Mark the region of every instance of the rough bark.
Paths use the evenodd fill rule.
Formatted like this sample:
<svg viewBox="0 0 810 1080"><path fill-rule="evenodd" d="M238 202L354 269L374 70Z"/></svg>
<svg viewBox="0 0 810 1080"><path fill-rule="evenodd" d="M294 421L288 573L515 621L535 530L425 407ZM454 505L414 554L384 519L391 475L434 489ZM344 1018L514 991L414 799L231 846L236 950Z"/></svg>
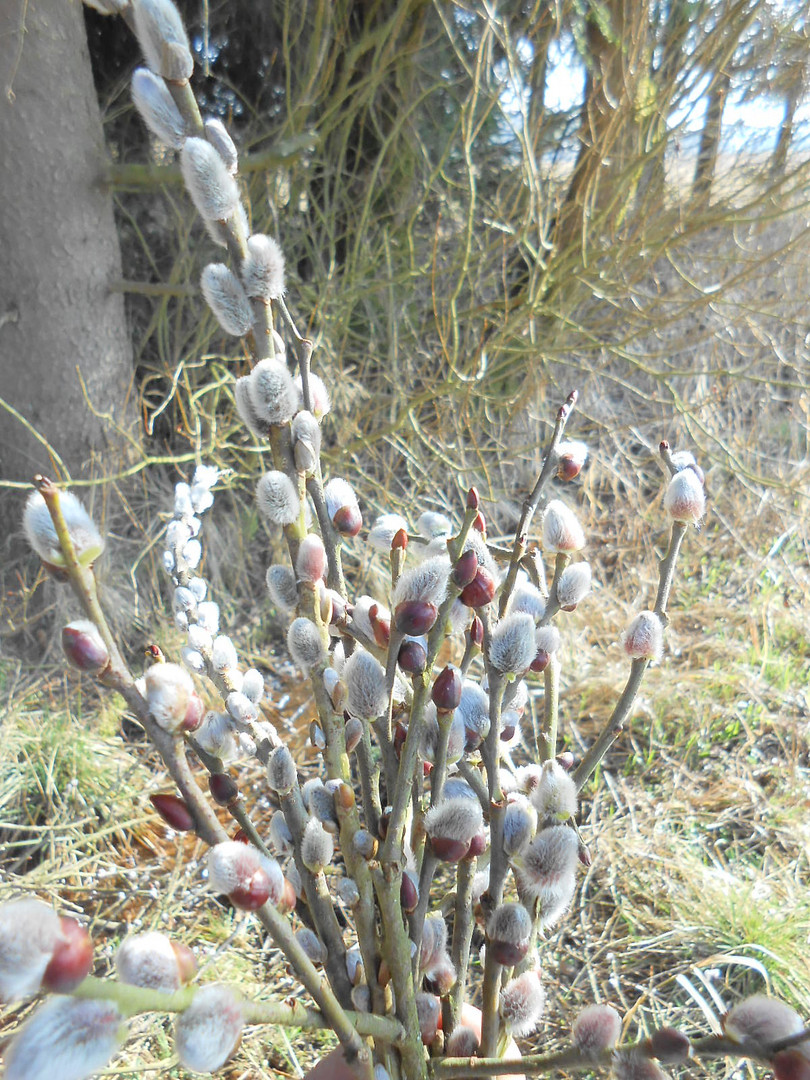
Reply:
<svg viewBox="0 0 810 1080"><path fill-rule="evenodd" d="M104 153L100 114L92 78L81 5L75 0L9 0L0 5L0 69L3 92L0 102L0 231L4 256L0 264L0 398L14 407L58 451L72 475L87 474L103 451L106 473L125 443L115 426L96 418L84 398L78 368L94 408L113 413L117 425L129 425L134 411L127 403L133 373L132 352L121 295L109 292L110 281L122 278L120 252L110 195L97 183ZM34 473L53 470L47 451L7 409L0 407L0 476L7 480L29 480Z"/></svg>

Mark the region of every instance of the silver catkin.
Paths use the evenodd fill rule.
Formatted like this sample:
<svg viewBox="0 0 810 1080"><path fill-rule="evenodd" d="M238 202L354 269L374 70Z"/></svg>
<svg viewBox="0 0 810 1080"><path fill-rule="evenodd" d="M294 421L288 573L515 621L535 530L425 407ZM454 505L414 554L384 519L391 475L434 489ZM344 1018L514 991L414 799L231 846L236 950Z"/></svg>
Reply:
<svg viewBox="0 0 810 1080"><path fill-rule="evenodd" d="M213 263L206 266L201 277L201 288L207 302L222 327L228 334L239 337L244 336L250 329L253 323L253 315L249 301L239 281L226 265L221 263Z"/></svg>
<svg viewBox="0 0 810 1080"><path fill-rule="evenodd" d="M272 238L263 234L252 234L247 241L247 254L242 267L242 279L248 296L269 300L279 299L285 293L285 262L283 253L277 242Z"/></svg>
<svg viewBox="0 0 810 1080"><path fill-rule="evenodd" d="M239 204L239 191L236 183L216 149L205 139L193 137L186 139L181 152L181 167L187 189L198 211L204 219L211 221L221 221L230 219L236 211Z"/></svg>
<svg viewBox="0 0 810 1080"><path fill-rule="evenodd" d="M131 6L136 34L147 64L155 73L167 79L181 81L188 79L193 71L193 58L181 16L171 0L132 0Z"/></svg>
<svg viewBox="0 0 810 1080"><path fill-rule="evenodd" d="M131 94L133 103L146 124L157 139L176 150L181 149L187 135L186 125L163 79L147 68L141 67L134 72L131 85Z"/></svg>

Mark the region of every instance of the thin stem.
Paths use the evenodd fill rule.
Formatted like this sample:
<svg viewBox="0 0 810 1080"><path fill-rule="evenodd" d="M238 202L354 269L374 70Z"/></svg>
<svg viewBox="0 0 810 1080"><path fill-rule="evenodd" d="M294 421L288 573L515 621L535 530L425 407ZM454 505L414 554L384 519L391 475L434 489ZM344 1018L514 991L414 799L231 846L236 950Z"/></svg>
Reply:
<svg viewBox="0 0 810 1080"><path fill-rule="evenodd" d="M313 920L328 952L325 965L330 982L342 1004L350 1000L351 988L345 962L346 950L332 901L322 871L316 874L310 871L303 863L300 856L302 840L309 818L297 783L289 792L282 794L280 799L285 818L293 838L296 865L300 874Z"/></svg>
<svg viewBox="0 0 810 1080"><path fill-rule="evenodd" d="M551 760L556 757L559 717L559 685L560 665L556 652L550 656L549 661L543 673L544 679L544 724L538 749L541 761Z"/></svg>
<svg viewBox="0 0 810 1080"><path fill-rule="evenodd" d="M650 1059L650 1043L647 1039L634 1043L628 1043L595 1055L588 1055L571 1046L551 1054L529 1054L515 1059L491 1058L445 1058L433 1063L432 1076L437 1080L459 1080L468 1076L535 1075L564 1070L580 1072L611 1068L617 1053ZM780 1044L769 1045L752 1043L740 1044L721 1036L710 1036L690 1043L690 1058L709 1060L721 1058L750 1059L769 1064ZM798 1042L807 1037L807 1031L795 1037Z"/></svg>
<svg viewBox="0 0 810 1080"><path fill-rule="evenodd" d="M529 529L534 515L539 505L543 491L551 475L556 462L556 450L577 400L577 391L572 391L563 405L559 408L552 436L540 474L529 497L524 501L513 547L506 579L501 592L498 615L503 616L516 581L518 569L527 547Z"/></svg>
<svg viewBox="0 0 810 1080"><path fill-rule="evenodd" d="M613 744L624 729L624 725L629 715L649 663L648 659L633 659L629 676L621 695L606 726L586 754L572 775L579 791L583 787Z"/></svg>
<svg viewBox="0 0 810 1080"><path fill-rule="evenodd" d="M449 1015L445 1018L444 1029L446 1038L460 1020L461 1008L466 996L466 987L472 937L474 927L472 894L477 863L477 859L463 860L459 865L457 874L451 957L457 976L456 982L451 989L446 1004Z"/></svg>
<svg viewBox="0 0 810 1080"><path fill-rule="evenodd" d="M630 675L624 689L605 728L583 758L573 775L578 791L582 788L623 730L641 684L645 672L650 662L647 658L632 660ZM659 583L654 611L664 625L668 622L666 608L669 598L677 559L687 527L683 522L673 522L668 550L659 563Z"/></svg>

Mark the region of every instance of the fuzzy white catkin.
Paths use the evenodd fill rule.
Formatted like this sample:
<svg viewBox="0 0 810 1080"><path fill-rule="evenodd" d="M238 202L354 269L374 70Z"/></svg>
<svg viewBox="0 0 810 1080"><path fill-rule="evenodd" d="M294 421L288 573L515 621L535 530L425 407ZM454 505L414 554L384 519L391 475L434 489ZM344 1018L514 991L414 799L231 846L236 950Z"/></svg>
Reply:
<svg viewBox="0 0 810 1080"><path fill-rule="evenodd" d="M511 801L507 805L503 821L503 845L505 853L509 857L519 854L530 842L535 832L537 825L537 811L526 801Z"/></svg>
<svg viewBox="0 0 810 1080"><path fill-rule="evenodd" d="M236 650L232 640L228 636L223 634L215 638L212 648L212 664L215 670L220 672L238 667L238 658Z"/></svg>
<svg viewBox="0 0 810 1080"><path fill-rule="evenodd" d="M314 473L317 467L321 445L321 430L317 420L312 413L302 410L295 415L291 424L291 438L296 464L299 471L309 474ZM329 505L327 501L327 512Z"/></svg>
<svg viewBox="0 0 810 1080"><path fill-rule="evenodd" d="M236 173L238 165L238 153L235 145L223 122L217 118L209 118L204 123L204 131L206 139L215 149L225 165L228 172L233 175Z"/></svg>
<svg viewBox="0 0 810 1080"><path fill-rule="evenodd" d="M145 699L150 713L158 725L166 731L175 733L182 726L194 687L191 677L185 669L176 664L158 663L149 668L145 675Z"/></svg>
<svg viewBox="0 0 810 1080"><path fill-rule="evenodd" d="M253 323L253 315L249 301L239 281L226 265L221 263L211 263L204 268L200 282L202 291L209 306L223 329L232 336L243 336L249 331Z"/></svg>
<svg viewBox="0 0 810 1080"><path fill-rule="evenodd" d="M213 1072L222 1067L239 1045L244 1021L241 1001L230 987L220 984L209 984L198 989L189 1007L178 1016L175 1028L175 1046L181 1064L196 1072Z"/></svg>
<svg viewBox="0 0 810 1080"><path fill-rule="evenodd" d="M285 856L293 853L294 849L293 838L285 817L283 811L277 810L273 815L270 821L269 830L269 836L272 847L280 854Z"/></svg>
<svg viewBox="0 0 810 1080"><path fill-rule="evenodd" d="M437 607L442 603L446 594L450 565L449 558L440 555L430 558L407 570L401 575L393 592L392 603L394 607L405 601L421 601L432 604Z"/></svg>
<svg viewBox="0 0 810 1080"><path fill-rule="evenodd" d="M425 511L419 517L417 523L417 529L420 535L426 539L431 540L438 537L447 537L451 535L452 529L452 524L446 516L440 513L433 511Z"/></svg>
<svg viewBox="0 0 810 1080"><path fill-rule="evenodd" d="M243 263L241 276L248 296L259 298L269 301L279 299L285 293L285 262L283 253L276 240L263 234L252 234L247 241L247 255Z"/></svg>
<svg viewBox="0 0 810 1080"><path fill-rule="evenodd" d="M470 841L483 826L483 815L479 801L466 798L453 798L436 804L429 809L424 820L424 828L429 836L461 841Z"/></svg>
<svg viewBox="0 0 810 1080"><path fill-rule="evenodd" d="M572 1043L584 1055L594 1057L615 1046L621 1033L622 1023L619 1013L609 1005L595 1004L582 1009L575 1019L572 1030Z"/></svg>
<svg viewBox="0 0 810 1080"><path fill-rule="evenodd" d="M297 589L295 574L289 566L274 563L266 572L266 585L273 603L283 611L289 612L294 610L298 602Z"/></svg>
<svg viewBox="0 0 810 1080"><path fill-rule="evenodd" d="M544 763L538 782L531 794L531 801L541 819L553 819L555 824L569 819L575 816L577 811L577 788L573 779L555 759Z"/></svg>
<svg viewBox="0 0 810 1080"><path fill-rule="evenodd" d="M40 900L27 898L10 902L0 906L0 1002L10 1002L37 992L46 968L61 937L59 915L51 908Z"/></svg>
<svg viewBox="0 0 810 1080"><path fill-rule="evenodd" d="M569 553L582 549L585 545L585 538L581 525L573 512L561 500L551 500L547 505L543 516L542 527L542 545L547 552L554 553L564 552Z"/></svg>
<svg viewBox="0 0 810 1080"><path fill-rule="evenodd" d="M186 125L163 79L147 68L137 68L133 75L131 85L131 94L133 103L146 124L158 140L176 150L181 149L187 135Z"/></svg>
<svg viewBox="0 0 810 1080"><path fill-rule="evenodd" d="M359 504L354 490L350 484L343 478L336 477L329 480L324 487L324 495L328 514L331 520L343 507L358 508Z"/></svg>
<svg viewBox="0 0 810 1080"><path fill-rule="evenodd" d="M320 377L310 372L309 377L309 384L311 403L310 411L320 420L330 411L331 405L328 390ZM302 377L297 375L295 382L299 397L299 410L307 407L304 399Z"/></svg>
<svg viewBox="0 0 810 1080"><path fill-rule="evenodd" d="M260 414L253 400L251 393L251 375L246 375L237 379L234 389L234 396L236 408L241 420L250 431L259 438L266 438L269 433L270 425Z"/></svg>
<svg viewBox="0 0 810 1080"><path fill-rule="evenodd" d="M670 516L675 522L697 524L703 516L705 509L705 494L703 485L694 470L687 467L678 472L670 479L665 496L665 508Z"/></svg>
<svg viewBox="0 0 810 1080"><path fill-rule="evenodd" d="M386 687L385 672L380 663L369 652L358 648L346 662L341 676L347 688L347 700L346 707L349 714L362 720L374 720L384 712L387 706L388 698Z"/></svg>
<svg viewBox="0 0 810 1080"><path fill-rule="evenodd" d="M304 617L299 617L292 622L287 634L287 646L293 660L305 673L326 659L326 652L319 628L310 620Z"/></svg>
<svg viewBox="0 0 810 1080"><path fill-rule="evenodd" d="M527 670L535 658L537 650L535 636L535 620L529 613L517 613L506 617L495 627L490 640L489 657L492 665L498 672L519 674Z"/></svg>
<svg viewBox="0 0 810 1080"><path fill-rule="evenodd" d="M219 627L219 606L213 601L205 601L198 604L197 613L197 624L205 629L211 634L216 634Z"/></svg>
<svg viewBox="0 0 810 1080"><path fill-rule="evenodd" d="M386 554L390 552L392 542L396 533L401 530L408 532L408 524L402 516L394 513L389 513L380 516L376 519L368 534L368 542L371 547Z"/></svg>
<svg viewBox="0 0 810 1080"><path fill-rule="evenodd" d="M279 794L286 794L297 784L297 771L295 762L289 749L283 745L275 748L269 755L267 763L267 776L270 787Z"/></svg>
<svg viewBox="0 0 810 1080"><path fill-rule="evenodd" d="M644 659L659 660L663 651L663 624L655 612L646 610L637 614L631 621L622 637L622 643L626 653L633 659Z"/></svg>
<svg viewBox="0 0 810 1080"><path fill-rule="evenodd" d="M249 392L257 415L263 423L279 425L289 422L296 411L298 402L294 381L284 361L277 359L264 359L257 364L249 377Z"/></svg>
<svg viewBox="0 0 810 1080"><path fill-rule="evenodd" d="M499 905L492 913L486 925L486 934L490 941L504 942L513 945L528 944L531 937L533 920L530 914L522 904L513 902L506 902Z"/></svg>
<svg viewBox="0 0 810 1080"><path fill-rule="evenodd" d="M758 993L746 998L733 1007L724 1020L724 1030L727 1037L738 1043L743 1043L748 1040L761 1044L773 1043L801 1032L804 1026L800 1016L792 1007L781 1001Z"/></svg>
<svg viewBox="0 0 810 1080"><path fill-rule="evenodd" d="M478 741L485 739L490 727L489 708L489 698L479 685L471 680L465 680L462 685L462 694L456 714L461 716L468 736L468 742L473 741L472 735L478 736Z"/></svg>
<svg viewBox="0 0 810 1080"><path fill-rule="evenodd" d="M32 492L27 499L23 519L23 526L29 544L39 557L50 564L60 566L64 565L64 559L56 532L45 500L39 492ZM79 562L85 566L90 565L103 551L104 543L94 523L78 498L68 491L60 491L59 502L65 522Z"/></svg>
<svg viewBox="0 0 810 1080"><path fill-rule="evenodd" d="M517 1038L525 1037L535 1030L543 1014L545 1003L545 996L538 971L528 971L508 982L501 994L500 1003L500 1014L509 1033Z"/></svg>
<svg viewBox="0 0 810 1080"><path fill-rule="evenodd" d="M296 560L296 573L299 581L315 584L325 578L327 573L327 560L325 547L320 537L314 533L308 533L301 542Z"/></svg>
<svg viewBox="0 0 810 1080"><path fill-rule="evenodd" d="M151 931L130 936L124 940L115 953L115 966L118 977L122 982L136 986L170 992L177 990L181 982L177 956L168 937L160 932Z"/></svg>
<svg viewBox="0 0 810 1080"><path fill-rule="evenodd" d="M188 79L193 71L193 59L183 21L175 5L169 0L132 0L131 5L136 35L148 66L157 74L169 80L180 81Z"/></svg>
<svg viewBox="0 0 810 1080"><path fill-rule="evenodd" d="M332 836L324 828L321 822L315 818L311 818L308 822L301 840L301 861L312 873L318 873L331 862L334 854L334 842Z"/></svg>
<svg viewBox="0 0 810 1080"><path fill-rule="evenodd" d="M258 508L261 514L270 521L281 526L293 524L299 516L300 508L299 496L292 481L285 473L273 470L266 473L258 482L256 494Z"/></svg>
<svg viewBox="0 0 810 1080"><path fill-rule="evenodd" d="M542 651L551 655L558 650L561 642L559 631L553 626L547 626L538 628L535 635L535 643L538 651Z"/></svg>
<svg viewBox="0 0 810 1080"><path fill-rule="evenodd" d="M244 672L241 691L253 704L258 704L262 699L264 692L264 677L258 669L251 668Z"/></svg>
<svg viewBox="0 0 810 1080"><path fill-rule="evenodd" d="M579 562L566 567L561 574L557 583L557 601L561 608L573 607L580 603L591 589L591 569L588 562Z"/></svg>
<svg viewBox="0 0 810 1080"><path fill-rule="evenodd" d="M217 151L207 140L195 137L186 139L181 152L181 168L187 189L198 211L205 220L222 221L230 219L236 211L239 204L239 193L237 185Z"/></svg>
<svg viewBox="0 0 810 1080"><path fill-rule="evenodd" d="M123 1018L116 1005L111 1002L54 996L38 1007L6 1049L4 1080L72 1080L85 1080L104 1067L121 1046L126 1035Z"/></svg>
<svg viewBox="0 0 810 1080"><path fill-rule="evenodd" d="M529 582L520 582L516 586L511 596L508 609L510 613L526 613L531 615L536 623L545 614L546 601L539 589Z"/></svg>

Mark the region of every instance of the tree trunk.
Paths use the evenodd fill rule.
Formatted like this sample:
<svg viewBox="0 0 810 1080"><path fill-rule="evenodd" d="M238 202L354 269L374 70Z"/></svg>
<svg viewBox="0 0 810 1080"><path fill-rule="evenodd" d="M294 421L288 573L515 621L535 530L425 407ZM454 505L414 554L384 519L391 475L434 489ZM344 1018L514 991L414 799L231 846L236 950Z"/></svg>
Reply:
<svg viewBox="0 0 810 1080"><path fill-rule="evenodd" d="M569 257L578 247L587 258L587 234L589 230L608 231L622 219L633 196L638 179L632 170L639 161L641 140L637 96L640 78L646 73L645 63L649 30L647 5L636 0L610 0L600 6L600 19L594 10L588 14L585 34L589 61L584 103L580 121L580 146L568 189L557 220L556 245L560 258Z"/></svg>
<svg viewBox="0 0 810 1080"><path fill-rule="evenodd" d="M119 245L110 195L97 184L104 147L99 109L91 72L81 5L74 0L8 0L0 6L0 70L4 92L0 101L0 184L3 258L0 264L0 474L6 480L29 480L36 472L57 472L42 439L54 448L73 477L91 471L100 454L121 451L125 443L120 430L131 426L134 411L129 401L134 366L122 295L109 292L110 281L122 277ZM114 426L93 416L82 389L82 379L92 407L114 416ZM16 409L26 423L1 406L4 402ZM104 472L116 464L106 456ZM39 441L25 425L39 433Z"/></svg>
<svg viewBox="0 0 810 1080"><path fill-rule="evenodd" d="M722 120L726 98L730 84L730 74L724 69L717 74L710 88L706 114L702 131L692 191L693 197L698 200L709 197L718 159L722 128Z"/></svg>
<svg viewBox="0 0 810 1080"><path fill-rule="evenodd" d="M800 73L791 83L786 94L785 103L785 110L769 168L771 177L777 181L784 179L788 154L792 143L796 111L803 95L804 85L803 73Z"/></svg>

